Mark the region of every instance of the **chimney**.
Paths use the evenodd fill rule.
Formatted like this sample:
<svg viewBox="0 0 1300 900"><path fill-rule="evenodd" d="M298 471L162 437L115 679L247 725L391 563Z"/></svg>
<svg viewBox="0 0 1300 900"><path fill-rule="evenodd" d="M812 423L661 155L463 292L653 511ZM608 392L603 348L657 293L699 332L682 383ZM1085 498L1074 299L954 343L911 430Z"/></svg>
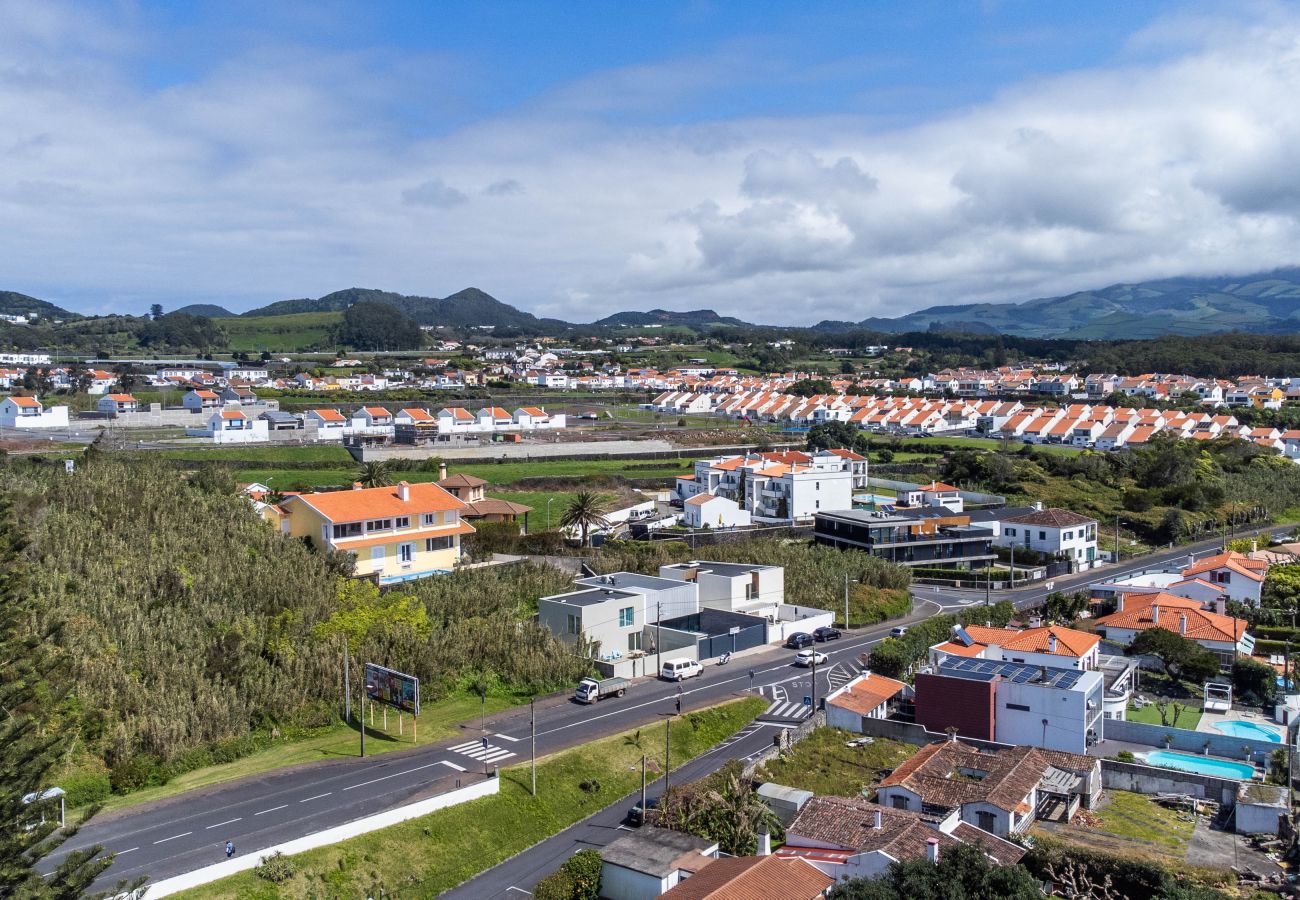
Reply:
<svg viewBox="0 0 1300 900"><path fill-rule="evenodd" d="M875 809L874 814L873 828L879 831L882 827L882 813L880 809Z"/></svg>
<svg viewBox="0 0 1300 900"><path fill-rule="evenodd" d="M1252 555L1258 551L1258 540L1251 540L1251 553Z"/></svg>
<svg viewBox="0 0 1300 900"><path fill-rule="evenodd" d="M439 463L438 471L439 477L439 481L445 480L448 476L447 465L445 461Z"/></svg>
<svg viewBox="0 0 1300 900"><path fill-rule="evenodd" d="M1057 651L1057 636L1053 633L1049 631L1048 649L1050 653L1055 654Z"/></svg>
<svg viewBox="0 0 1300 900"><path fill-rule="evenodd" d="M768 828L765 824L761 828L758 834L758 850L757 855L763 857L771 855L771 836Z"/></svg>
<svg viewBox="0 0 1300 900"><path fill-rule="evenodd" d="M1180 623L1179 630L1180 634L1185 635L1187 630L1187 618L1185 614L1181 614L1180 617Z"/></svg>
<svg viewBox="0 0 1300 900"><path fill-rule="evenodd" d="M362 485L360 481L355 481L352 486L354 490L362 490Z"/></svg>
<svg viewBox="0 0 1300 900"><path fill-rule="evenodd" d="M1158 624L1159 616L1159 604L1154 602L1151 606L1151 620L1153 624Z"/></svg>
<svg viewBox="0 0 1300 900"><path fill-rule="evenodd" d="M1124 609L1125 596L1122 592L1117 594L1117 612L1122 612Z"/></svg>
<svg viewBox="0 0 1300 900"><path fill-rule="evenodd" d="M929 838L927 841L927 860L932 864L937 864L939 852L939 843L937 838Z"/></svg>
<svg viewBox="0 0 1300 900"><path fill-rule="evenodd" d="M409 484L405 481L401 481L397 486L397 495L400 500L405 501L409 501Z"/></svg>

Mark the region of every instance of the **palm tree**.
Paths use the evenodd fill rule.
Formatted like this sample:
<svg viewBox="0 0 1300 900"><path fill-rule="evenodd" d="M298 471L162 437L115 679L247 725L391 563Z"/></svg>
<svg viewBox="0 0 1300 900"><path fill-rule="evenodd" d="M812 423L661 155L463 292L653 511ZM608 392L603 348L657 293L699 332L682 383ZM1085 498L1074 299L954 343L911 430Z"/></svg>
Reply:
<svg viewBox="0 0 1300 900"><path fill-rule="evenodd" d="M363 463L357 472L357 479L364 488L384 487L392 484L392 478L391 469L387 461L372 461Z"/></svg>
<svg viewBox="0 0 1300 900"><path fill-rule="evenodd" d="M594 527L601 528L609 526L609 521L605 515L606 507L605 498L595 492L579 490L561 516L560 525L567 527L577 527L580 531L582 545L587 546L590 529Z"/></svg>

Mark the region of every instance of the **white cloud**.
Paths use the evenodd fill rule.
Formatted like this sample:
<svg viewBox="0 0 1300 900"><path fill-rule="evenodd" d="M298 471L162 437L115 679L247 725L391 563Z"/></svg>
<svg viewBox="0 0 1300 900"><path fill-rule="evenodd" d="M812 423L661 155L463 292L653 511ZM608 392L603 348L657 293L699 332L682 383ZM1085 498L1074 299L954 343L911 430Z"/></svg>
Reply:
<svg viewBox="0 0 1300 900"><path fill-rule="evenodd" d="M9 288L101 311L212 300L237 308L359 284L413 293L445 294L471 284L539 313L589 321L619 309L710 306L750 320L797 323L900 313L932 303L1023 298L1170 274L1252 271L1300 262L1300 103L1300 16L1269 6L1242 23L1171 19L1135 37L1122 65L1016 86L983 105L912 127L888 129L858 116L696 121L662 126L676 103L707 96L709 83L746 84L760 66L755 48L734 44L705 59L635 66L584 77L516 109L423 136L412 136L400 108L413 103L435 120L467 87L436 61L381 62L376 55L256 46L189 81L152 89L131 76L150 39L132 19L104 20L55 3L0 2L0 254Z"/></svg>

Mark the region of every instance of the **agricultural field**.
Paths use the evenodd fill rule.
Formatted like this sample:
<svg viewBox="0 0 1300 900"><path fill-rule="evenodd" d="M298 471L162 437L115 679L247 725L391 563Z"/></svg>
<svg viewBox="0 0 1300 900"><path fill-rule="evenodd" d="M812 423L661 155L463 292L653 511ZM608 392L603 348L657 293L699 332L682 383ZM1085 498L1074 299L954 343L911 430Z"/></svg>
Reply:
<svg viewBox="0 0 1300 900"><path fill-rule="evenodd" d="M332 345L331 330L342 322L342 314L335 312L321 312L272 316L222 318L214 320L228 338L226 348L231 351L256 352L292 352Z"/></svg>

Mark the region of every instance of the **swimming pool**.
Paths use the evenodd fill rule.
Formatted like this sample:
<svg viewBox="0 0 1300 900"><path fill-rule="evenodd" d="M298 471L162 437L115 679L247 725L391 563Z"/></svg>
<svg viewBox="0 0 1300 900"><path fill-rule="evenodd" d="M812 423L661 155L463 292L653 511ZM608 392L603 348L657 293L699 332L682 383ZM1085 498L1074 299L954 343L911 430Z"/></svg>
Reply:
<svg viewBox="0 0 1300 900"><path fill-rule="evenodd" d="M1244 780L1249 780L1253 777L1255 770L1253 765L1222 760L1207 757L1168 751L1151 751L1143 755L1144 761L1151 765L1212 776Z"/></svg>
<svg viewBox="0 0 1300 900"><path fill-rule="evenodd" d="M1239 721L1228 721L1213 724L1213 728L1222 733L1233 737L1253 739L1281 743L1282 737L1278 731L1272 728L1251 722Z"/></svg>

